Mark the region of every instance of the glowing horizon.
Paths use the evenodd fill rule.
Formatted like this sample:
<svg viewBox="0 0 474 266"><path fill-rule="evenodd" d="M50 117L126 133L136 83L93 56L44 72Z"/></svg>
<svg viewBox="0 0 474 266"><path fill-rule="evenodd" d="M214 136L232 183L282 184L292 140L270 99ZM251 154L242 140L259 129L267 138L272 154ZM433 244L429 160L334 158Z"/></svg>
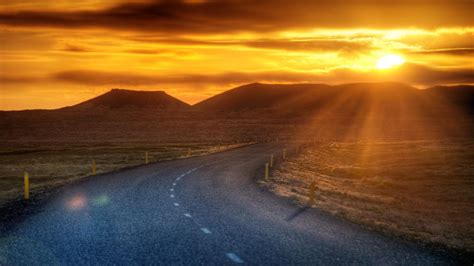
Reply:
<svg viewBox="0 0 474 266"><path fill-rule="evenodd" d="M284 1L263 1L256 3L245 1L114 1L84 1L78 6L68 1L42 1L18 0L0 4L0 73L1 93L0 109L56 108L81 102L116 87L140 90L163 90L188 103L192 104L233 87L254 82L279 83L329 83L397 81L420 87L436 85L474 84L474 25L469 13L474 4L464 1L416 1L411 4L401 1L397 3L383 1L376 5L368 3L359 5L336 1L332 4L302 1L289 7ZM377 67L378 61L386 55L398 55L405 62L394 68ZM399 19L397 11L404 14L404 20ZM265 11L266 17L258 16Z"/></svg>

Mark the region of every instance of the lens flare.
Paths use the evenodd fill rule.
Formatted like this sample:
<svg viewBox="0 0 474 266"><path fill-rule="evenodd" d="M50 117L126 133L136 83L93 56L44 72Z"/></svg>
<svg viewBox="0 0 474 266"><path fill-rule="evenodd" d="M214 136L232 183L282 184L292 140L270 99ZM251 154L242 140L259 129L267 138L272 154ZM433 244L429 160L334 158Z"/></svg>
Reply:
<svg viewBox="0 0 474 266"><path fill-rule="evenodd" d="M71 199L67 202L67 207L71 210L79 210L85 208L87 204L87 199L83 196L77 196Z"/></svg>
<svg viewBox="0 0 474 266"><path fill-rule="evenodd" d="M93 205L98 206L103 206L107 205L110 201L109 197L106 195L101 195L99 196L93 200Z"/></svg>

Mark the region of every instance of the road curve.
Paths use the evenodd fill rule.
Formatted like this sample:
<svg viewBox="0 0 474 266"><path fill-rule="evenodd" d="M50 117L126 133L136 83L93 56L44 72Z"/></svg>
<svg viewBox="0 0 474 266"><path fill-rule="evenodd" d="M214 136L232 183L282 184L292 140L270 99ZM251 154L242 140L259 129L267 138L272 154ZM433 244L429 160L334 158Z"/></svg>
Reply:
<svg viewBox="0 0 474 266"><path fill-rule="evenodd" d="M388 265L413 264L452 264L448 258L417 246L384 236L315 209L303 209L285 199L280 198L262 189L255 179L270 154L279 150L278 146L259 144L215 154L172 161L161 162L94 177L62 190L41 206L40 210L28 216L0 235L0 265L46 264L51 265L90 265L105 264L132 265L136 264L185 265L205 264L210 265L229 265L233 264L270 265L363 264Z"/></svg>

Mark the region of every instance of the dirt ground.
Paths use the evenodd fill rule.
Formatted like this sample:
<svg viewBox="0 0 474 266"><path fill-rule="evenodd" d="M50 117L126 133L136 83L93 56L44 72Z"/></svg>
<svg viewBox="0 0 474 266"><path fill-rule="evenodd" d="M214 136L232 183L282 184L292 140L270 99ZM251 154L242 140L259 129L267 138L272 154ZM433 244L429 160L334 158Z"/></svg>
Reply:
<svg viewBox="0 0 474 266"><path fill-rule="evenodd" d="M362 142L354 143L336 143L320 144L306 148L298 155L290 157L275 168L269 185L271 190L282 196L291 198L303 204L307 204L310 186L313 181L316 186L316 201L314 207L323 209L353 221L376 229L419 240L426 243L438 244L470 252L474 251L474 139L451 141Z"/></svg>

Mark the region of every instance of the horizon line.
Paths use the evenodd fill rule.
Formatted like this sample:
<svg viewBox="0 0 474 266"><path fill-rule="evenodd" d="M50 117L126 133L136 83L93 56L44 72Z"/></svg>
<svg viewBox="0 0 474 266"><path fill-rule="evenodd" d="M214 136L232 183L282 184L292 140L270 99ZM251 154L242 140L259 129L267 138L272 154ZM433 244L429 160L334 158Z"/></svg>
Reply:
<svg viewBox="0 0 474 266"><path fill-rule="evenodd" d="M114 90L118 90L140 92L161 92L190 106L190 107L194 106L211 98L225 93L234 89L242 87L256 84L265 85L325 85L331 87L336 87L346 85L374 84L396 84L411 87L420 90L424 90L433 88L438 87L446 87L469 86L474 86L474 83L466 83L446 84L426 86L423 87L406 83L394 81L376 81L372 82L358 82L336 83L333 84L329 83L300 82L294 83L285 83L287 82L277 83L253 82L240 85L231 88L208 97L193 104L187 102L182 100L181 99L170 94L165 90L154 90L132 89L120 87L112 87L108 91L88 99L82 101L72 105L68 105L56 108L20 109L0 109L0 112L10 112L33 111L53 111L75 106L90 100L101 96L111 92Z"/></svg>

